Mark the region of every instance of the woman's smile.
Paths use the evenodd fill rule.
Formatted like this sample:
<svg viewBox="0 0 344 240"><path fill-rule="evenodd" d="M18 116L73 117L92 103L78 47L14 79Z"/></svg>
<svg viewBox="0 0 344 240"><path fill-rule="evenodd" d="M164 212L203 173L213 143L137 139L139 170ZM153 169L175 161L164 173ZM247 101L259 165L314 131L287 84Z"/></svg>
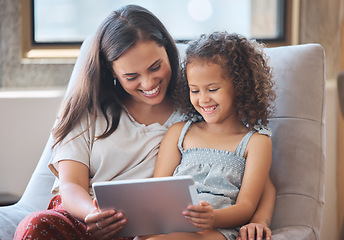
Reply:
<svg viewBox="0 0 344 240"><path fill-rule="evenodd" d="M113 62L113 69L115 77L117 77L124 90L130 95L132 100L152 106L160 104L164 101L169 83L172 75L169 59L165 48L152 41L142 41L144 42L139 42L134 46L128 50L119 58Z"/></svg>
<svg viewBox="0 0 344 240"><path fill-rule="evenodd" d="M160 91L161 85L161 80L156 87L154 89L146 91L147 90L140 90L143 94L144 96L149 97L154 97L158 95Z"/></svg>

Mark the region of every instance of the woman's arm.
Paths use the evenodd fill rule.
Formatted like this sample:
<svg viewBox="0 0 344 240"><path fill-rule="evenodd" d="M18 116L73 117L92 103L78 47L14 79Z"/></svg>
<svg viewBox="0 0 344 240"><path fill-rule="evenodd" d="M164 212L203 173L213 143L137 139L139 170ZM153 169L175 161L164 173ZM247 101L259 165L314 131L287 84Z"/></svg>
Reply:
<svg viewBox="0 0 344 240"><path fill-rule="evenodd" d="M274 208L276 196L276 191L274 186L271 180L270 176L269 176L265 184L264 190L257 209L255 213L251 219L250 222L255 223L259 223L265 226L266 227L270 227L272 215L273 215Z"/></svg>
<svg viewBox="0 0 344 240"><path fill-rule="evenodd" d="M276 193L275 187L271 181L270 177L268 177L264 189L263 194L261 198L257 209L253 217L251 218L250 223L245 225L240 228L239 234L236 240L259 239L263 239L264 235L267 240L271 239L271 230L269 229L274 208Z"/></svg>
<svg viewBox="0 0 344 240"><path fill-rule="evenodd" d="M60 191L61 197L63 201L63 207L69 212L75 216L80 219L84 219L89 213L93 211L95 207L91 198L88 192L89 188L89 170L87 166L79 162L74 161L70 160L63 160L58 163L59 173L60 187Z"/></svg>
<svg viewBox="0 0 344 240"><path fill-rule="evenodd" d="M96 238L105 239L109 239L116 233L121 230L126 222L122 213L116 213L115 210L110 210L102 212L99 212L88 192L89 188L89 170L87 166L78 162L70 160L63 160L58 163L59 169L60 192L64 209L66 210L79 219L84 220L87 225L87 230Z"/></svg>

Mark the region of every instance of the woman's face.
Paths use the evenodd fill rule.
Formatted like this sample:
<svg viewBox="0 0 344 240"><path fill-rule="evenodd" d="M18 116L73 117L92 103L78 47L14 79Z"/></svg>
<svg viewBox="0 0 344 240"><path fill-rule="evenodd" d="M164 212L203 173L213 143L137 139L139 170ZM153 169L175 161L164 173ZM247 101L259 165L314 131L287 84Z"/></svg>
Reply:
<svg viewBox="0 0 344 240"><path fill-rule="evenodd" d="M159 104L164 100L171 77L171 67L167 53L164 47L160 46L155 41L146 41L144 42L139 42L127 51L112 64L115 76L119 81L125 91L132 96L131 100L141 103L144 103L150 105L155 105Z"/></svg>

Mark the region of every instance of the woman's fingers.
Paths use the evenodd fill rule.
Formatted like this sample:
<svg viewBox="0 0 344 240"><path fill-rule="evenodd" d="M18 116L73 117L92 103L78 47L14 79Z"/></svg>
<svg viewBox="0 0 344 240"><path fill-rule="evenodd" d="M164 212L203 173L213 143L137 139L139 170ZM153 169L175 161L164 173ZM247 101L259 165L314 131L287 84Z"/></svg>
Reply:
<svg viewBox="0 0 344 240"><path fill-rule="evenodd" d="M103 228L102 224L107 224L107 220L111 220L110 219L109 217L108 219L98 222L98 226L95 226L99 229L92 234L92 235L97 238L102 239L109 239L113 238L116 233L117 233L123 228L127 221L126 219L122 219L120 218L116 220L113 218L111 219L113 221L110 224L106 225ZM98 228L99 225L101 229Z"/></svg>
<svg viewBox="0 0 344 240"><path fill-rule="evenodd" d="M239 231L239 232L238 236L236 240L247 240L247 230L248 230L246 226L242 226Z"/></svg>
<svg viewBox="0 0 344 240"><path fill-rule="evenodd" d="M270 240L271 238L272 233L270 228L268 227L264 227L265 237L266 235L266 240Z"/></svg>
<svg viewBox="0 0 344 240"><path fill-rule="evenodd" d="M245 225L240 228L238 236L236 239L237 240L244 240L251 239L262 240L264 236L268 240L272 239L271 238L271 232L270 228L266 227L265 228L262 224L254 223L250 223L246 225Z"/></svg>
<svg viewBox="0 0 344 240"><path fill-rule="evenodd" d="M114 215L117 212L114 210L106 210L108 211L103 211L101 212L97 211L91 212L93 213L88 214L84 220L86 224L89 224L94 223L104 218L110 217Z"/></svg>
<svg viewBox="0 0 344 240"><path fill-rule="evenodd" d="M115 234L121 230L126 223L127 221L124 217L123 213L119 212L117 212L114 210L108 210L106 211L90 213L85 219L85 222L87 226L87 231L91 233L96 239L111 239L114 235Z"/></svg>
<svg viewBox="0 0 344 240"><path fill-rule="evenodd" d="M99 206L98 208L98 204L96 198L94 198L93 203L97 211L100 211Z"/></svg>
<svg viewBox="0 0 344 240"><path fill-rule="evenodd" d="M117 226L124 224L126 221L127 220L122 217L124 217L123 213L117 213L109 217L105 218L102 219L96 222L95 225L99 230L101 230L111 225L114 229Z"/></svg>
<svg viewBox="0 0 344 240"><path fill-rule="evenodd" d="M248 239L255 239L256 229L257 227L257 229L261 228L259 229L263 228L259 225L257 224L250 224L246 225L248 233L247 234Z"/></svg>

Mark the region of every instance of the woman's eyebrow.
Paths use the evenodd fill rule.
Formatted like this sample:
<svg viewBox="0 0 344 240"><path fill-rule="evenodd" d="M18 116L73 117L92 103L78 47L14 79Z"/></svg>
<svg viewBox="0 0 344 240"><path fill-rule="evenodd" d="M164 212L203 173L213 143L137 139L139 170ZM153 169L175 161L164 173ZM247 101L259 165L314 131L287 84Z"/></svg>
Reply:
<svg viewBox="0 0 344 240"><path fill-rule="evenodd" d="M160 61L162 59L159 59L157 60L152 64L148 67L148 70L154 67L154 65ZM125 76L133 76L139 74L137 73L126 73L121 75Z"/></svg>
<svg viewBox="0 0 344 240"><path fill-rule="evenodd" d="M156 60L153 64L148 67L148 69L150 69L154 67L155 64L156 66L156 62L157 63L162 59L157 59L159 60Z"/></svg>
<svg viewBox="0 0 344 240"><path fill-rule="evenodd" d="M133 76L139 74L137 73L125 73L127 74L123 74L123 76Z"/></svg>

